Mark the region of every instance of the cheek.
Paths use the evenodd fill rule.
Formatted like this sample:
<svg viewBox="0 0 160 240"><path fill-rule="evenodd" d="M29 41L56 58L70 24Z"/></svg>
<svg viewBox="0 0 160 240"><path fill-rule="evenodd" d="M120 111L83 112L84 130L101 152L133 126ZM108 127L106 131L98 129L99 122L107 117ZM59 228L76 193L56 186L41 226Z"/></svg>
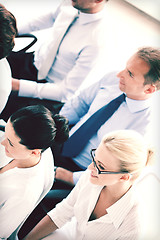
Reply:
<svg viewBox="0 0 160 240"><path fill-rule="evenodd" d="M94 169L93 164L92 162L88 167L89 170L93 170Z"/></svg>

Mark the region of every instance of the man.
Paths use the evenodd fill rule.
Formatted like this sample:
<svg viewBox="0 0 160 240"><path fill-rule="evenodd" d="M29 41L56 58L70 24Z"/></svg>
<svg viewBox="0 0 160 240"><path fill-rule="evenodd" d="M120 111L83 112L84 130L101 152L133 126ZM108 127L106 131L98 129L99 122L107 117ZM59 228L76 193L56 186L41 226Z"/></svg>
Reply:
<svg viewBox="0 0 160 240"><path fill-rule="evenodd" d="M55 156L55 165L58 166L55 170L55 176L56 180L53 185L53 191L52 189L33 213L26 223L26 227L39 216L39 220L45 215L41 208L47 212L53 208L56 204L66 197L77 182L81 174L88 166L91 162L90 151L92 149L96 149L100 142L104 134L115 130L126 129L136 130L147 138L153 130L151 120L152 115L151 102L154 93L160 89L160 50L152 47L145 47L138 50L128 61L125 69L118 73L113 72L106 75L99 81L88 88L81 91L79 95L74 97L64 104L59 114L66 116L69 120L70 125L73 126L70 131L70 136L63 146L62 154L58 155L55 154L55 149L53 149ZM122 94L125 93L126 97L125 101L123 101L119 107L108 120L102 124L99 128L87 142L80 153L72 158L64 155L64 149L66 145L69 150L69 154L72 156L75 148L83 143L88 134L87 130L80 142L77 137L76 143L68 147L67 143L83 124L83 123L87 123L87 119L89 119L103 107ZM100 118L94 125L98 125L101 120ZM23 227L21 232L25 232Z"/></svg>
<svg viewBox="0 0 160 240"><path fill-rule="evenodd" d="M88 141L88 142L81 152L76 156L69 160L67 159L66 163L62 161L61 162L59 157L56 161L57 166L63 166L73 172L72 166L75 165L81 170L85 170L91 161L90 156L90 149L97 147L104 133L119 129L133 129L139 132L146 137L150 134L151 128L151 98L154 92L160 89L160 50L152 47L145 47L138 50L128 61L125 69L117 74L113 73L108 74L101 80L80 93L79 96L73 98L64 105L60 112L60 113L68 118L71 125L74 125L70 131L70 137L75 133L82 124L84 122L99 109L121 94L123 92L126 94L126 99L115 112L98 130ZM77 173L72 173L62 168L57 168L56 173L56 178L70 183L74 185L77 181L76 177Z"/></svg>
<svg viewBox="0 0 160 240"><path fill-rule="evenodd" d="M0 5L0 113L1 113L6 104L9 95L11 90L11 73L9 65L6 59L6 58L10 53L14 46L14 39L17 34L16 20L12 13L7 10L1 3Z"/></svg>
<svg viewBox="0 0 160 240"><path fill-rule="evenodd" d="M62 107L63 103L72 96L89 74L103 56L107 59L108 53L110 50L110 44L111 42L114 49L115 47L113 43L114 39L112 36L110 27L106 20L105 16L107 13L105 7L106 0L73 0L71 1L64 1L55 12L39 18L26 25L19 29L19 34L51 27L50 35L45 40L43 44L33 53L25 53L21 55L14 53L8 58L12 69L13 78L12 89L13 91L18 92L18 97L25 97L20 99L11 98L10 103L14 102L14 106L8 106L10 109L16 105L22 100L28 103L31 100L23 98L36 98L32 102L44 103L46 99L47 104L52 106L58 104L58 110ZM17 80L19 79L28 79L26 80ZM51 100L56 102L47 102ZM61 30L63 33L61 36Z"/></svg>

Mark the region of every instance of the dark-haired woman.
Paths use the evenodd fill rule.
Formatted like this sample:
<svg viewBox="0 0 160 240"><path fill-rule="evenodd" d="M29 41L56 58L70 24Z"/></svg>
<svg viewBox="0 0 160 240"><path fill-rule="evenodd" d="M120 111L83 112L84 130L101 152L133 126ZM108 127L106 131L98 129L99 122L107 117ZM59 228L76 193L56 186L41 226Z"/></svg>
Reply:
<svg viewBox="0 0 160 240"><path fill-rule="evenodd" d="M59 115L54 115L46 108L42 106L28 106L17 111L9 119L5 128L5 136L2 142L1 151L5 149L6 159L6 163L3 163L3 168L1 165L0 174L0 238L5 239L9 237L13 240L18 228L39 202L47 193L53 184L53 173L54 163L52 153L50 147L57 143L63 143L68 137L68 120Z"/></svg>

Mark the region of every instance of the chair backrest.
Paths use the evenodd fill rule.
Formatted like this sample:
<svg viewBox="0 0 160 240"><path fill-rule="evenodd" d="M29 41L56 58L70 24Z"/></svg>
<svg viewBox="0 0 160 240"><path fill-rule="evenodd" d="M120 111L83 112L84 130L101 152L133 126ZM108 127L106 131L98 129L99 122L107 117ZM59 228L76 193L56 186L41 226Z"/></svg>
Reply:
<svg viewBox="0 0 160 240"><path fill-rule="evenodd" d="M25 34L17 35L15 39L15 46L13 50L14 52L16 48L20 49L15 51L17 52L24 52L26 51L34 45L37 41L37 37L35 35L29 33ZM21 44L17 44L17 40L16 42L17 38L19 42L19 40L21 40ZM28 42L28 41L27 41L27 45L26 46L26 42L25 40L30 40L29 41L29 44ZM21 48L21 45L22 47L25 43L25 46ZM17 46L18 45L20 46Z"/></svg>

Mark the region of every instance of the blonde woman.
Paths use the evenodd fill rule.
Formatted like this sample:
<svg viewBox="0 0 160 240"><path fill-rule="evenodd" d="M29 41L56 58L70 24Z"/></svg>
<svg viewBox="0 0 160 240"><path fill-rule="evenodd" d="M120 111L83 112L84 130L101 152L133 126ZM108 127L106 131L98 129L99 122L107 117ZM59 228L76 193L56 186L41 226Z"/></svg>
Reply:
<svg viewBox="0 0 160 240"><path fill-rule="evenodd" d="M130 130L118 130L120 131L111 132L103 138L97 149L92 149L91 152L92 162L84 173L75 187L66 199L65 199L49 212L47 216L41 220L37 226L31 231L25 239L28 240L32 240L41 239L46 236L49 235L45 240L54 239L72 239L77 240L81 239L90 240L92 239L97 240L138 239L141 231L140 221L138 211L138 201L134 195L136 184L134 184L135 181L140 175L145 166L149 164L153 152L149 150L142 136L137 132Z"/></svg>

